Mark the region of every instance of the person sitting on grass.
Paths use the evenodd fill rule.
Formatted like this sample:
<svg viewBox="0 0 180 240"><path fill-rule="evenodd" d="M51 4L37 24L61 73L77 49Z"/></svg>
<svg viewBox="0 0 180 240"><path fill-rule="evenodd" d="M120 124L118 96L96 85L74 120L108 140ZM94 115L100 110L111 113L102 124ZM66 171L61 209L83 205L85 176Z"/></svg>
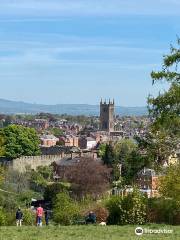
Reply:
<svg viewBox="0 0 180 240"><path fill-rule="evenodd" d="M96 222L96 217L95 212L94 214L91 210L88 215L87 215L85 220L86 224L95 224Z"/></svg>
<svg viewBox="0 0 180 240"><path fill-rule="evenodd" d="M18 208L18 210L16 212L16 223L17 227L20 226L21 228L22 224L23 214L20 208Z"/></svg>

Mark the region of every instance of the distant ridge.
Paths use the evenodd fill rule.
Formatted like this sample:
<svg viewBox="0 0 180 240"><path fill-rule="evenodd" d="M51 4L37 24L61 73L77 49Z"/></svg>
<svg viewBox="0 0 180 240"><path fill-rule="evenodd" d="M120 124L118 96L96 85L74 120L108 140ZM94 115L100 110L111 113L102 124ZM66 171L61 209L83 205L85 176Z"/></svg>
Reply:
<svg viewBox="0 0 180 240"><path fill-rule="evenodd" d="M99 114L99 105L78 104L61 104L51 105L37 104L27 103L19 101L13 101L2 99L0 99L0 113L7 114L34 114L42 112L45 112L55 114L81 115L94 116L100 115ZM146 115L148 114L147 107L130 107L116 106L115 112L120 115L123 116L137 116Z"/></svg>

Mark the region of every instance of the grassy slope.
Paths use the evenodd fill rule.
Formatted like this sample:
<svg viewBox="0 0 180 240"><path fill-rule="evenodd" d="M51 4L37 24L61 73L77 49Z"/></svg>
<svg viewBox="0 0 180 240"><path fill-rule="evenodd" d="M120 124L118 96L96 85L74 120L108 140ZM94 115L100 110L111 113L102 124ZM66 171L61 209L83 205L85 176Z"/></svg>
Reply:
<svg viewBox="0 0 180 240"><path fill-rule="evenodd" d="M139 237L136 236L134 232L135 226L84 226L54 227L54 226L38 228L36 227L27 227L23 226L22 228L10 227L0 227L0 240L46 240L92 240L121 240L144 239L154 239L152 240L160 239L164 240L169 239L174 239L172 240L180 239L180 226L172 226L154 225L144 226L144 227L152 229L173 229L174 233L172 234L156 234L146 235Z"/></svg>

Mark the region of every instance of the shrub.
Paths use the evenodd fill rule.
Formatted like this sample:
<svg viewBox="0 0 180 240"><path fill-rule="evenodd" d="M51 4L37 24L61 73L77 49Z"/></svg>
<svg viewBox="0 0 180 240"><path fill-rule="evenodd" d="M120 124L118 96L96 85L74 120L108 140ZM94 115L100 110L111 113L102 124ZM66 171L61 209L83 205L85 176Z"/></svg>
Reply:
<svg viewBox="0 0 180 240"><path fill-rule="evenodd" d="M27 209L23 210L22 209L23 215L23 225L31 225L31 226L35 224L36 220L36 216L34 212L31 211L33 210Z"/></svg>
<svg viewBox="0 0 180 240"><path fill-rule="evenodd" d="M6 216L2 208L0 206L0 226L2 226L6 225L7 220L6 217Z"/></svg>
<svg viewBox="0 0 180 240"><path fill-rule="evenodd" d="M101 222L107 222L107 217L108 219L109 214L108 210L104 207L100 205L98 205L93 209L92 210L96 215L96 221L100 223Z"/></svg>
<svg viewBox="0 0 180 240"><path fill-rule="evenodd" d="M146 206L145 197L135 188L132 193L130 193L126 196L123 198L117 196L113 196L107 203L107 207L109 211L108 224L115 224L119 225L128 224L141 224L145 223L146 219Z"/></svg>
<svg viewBox="0 0 180 240"><path fill-rule="evenodd" d="M12 226L16 224L16 222L15 211L11 211L6 213L7 223L8 226Z"/></svg>
<svg viewBox="0 0 180 240"><path fill-rule="evenodd" d="M3 193L1 194L0 195L0 203L4 210L5 209L9 212L14 211L16 210L19 204L17 198L17 196L13 194Z"/></svg>
<svg viewBox="0 0 180 240"><path fill-rule="evenodd" d="M179 208L177 204L177 202L172 199L158 198L154 198L152 199L148 199L147 219L149 222L154 223L158 223L175 224L180 224L180 213Z"/></svg>
<svg viewBox="0 0 180 240"><path fill-rule="evenodd" d="M71 199L69 195L66 193L60 193L58 194L57 195L54 204L53 210L54 214L53 215L53 219L55 222L56 223L64 225L69 225L73 224L75 220L79 215L79 208L77 203Z"/></svg>
<svg viewBox="0 0 180 240"><path fill-rule="evenodd" d="M115 224L120 225L122 222L121 218L122 214L122 211L120 206L122 205L122 198L121 198L118 196L112 196L110 200L108 201L106 205L109 212L109 216L107 220L108 220L108 224L113 224L111 225Z"/></svg>
<svg viewBox="0 0 180 240"><path fill-rule="evenodd" d="M83 218L88 215L90 211L93 211L95 213L96 217L96 221L100 223L101 222L107 222L107 219L109 215L109 213L107 209L102 203L98 203L94 201L89 203L85 206L84 206L80 203L79 202L81 210L81 214Z"/></svg>

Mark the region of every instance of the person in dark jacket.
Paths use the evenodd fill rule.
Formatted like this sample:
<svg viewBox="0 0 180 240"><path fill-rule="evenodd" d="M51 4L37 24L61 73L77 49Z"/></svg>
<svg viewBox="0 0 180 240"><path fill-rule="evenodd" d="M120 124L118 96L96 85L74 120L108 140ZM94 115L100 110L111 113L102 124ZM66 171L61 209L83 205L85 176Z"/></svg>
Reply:
<svg viewBox="0 0 180 240"><path fill-rule="evenodd" d="M96 222L96 217L95 213L91 211L90 213L89 211L89 213L85 220L86 222L86 224L95 224Z"/></svg>
<svg viewBox="0 0 180 240"><path fill-rule="evenodd" d="M18 210L16 212L16 223L17 227L20 226L21 227L22 226L23 214L20 208L18 208Z"/></svg>
<svg viewBox="0 0 180 240"><path fill-rule="evenodd" d="M45 210L45 213L44 211L46 225L47 227L49 224L50 211L49 210Z"/></svg>

